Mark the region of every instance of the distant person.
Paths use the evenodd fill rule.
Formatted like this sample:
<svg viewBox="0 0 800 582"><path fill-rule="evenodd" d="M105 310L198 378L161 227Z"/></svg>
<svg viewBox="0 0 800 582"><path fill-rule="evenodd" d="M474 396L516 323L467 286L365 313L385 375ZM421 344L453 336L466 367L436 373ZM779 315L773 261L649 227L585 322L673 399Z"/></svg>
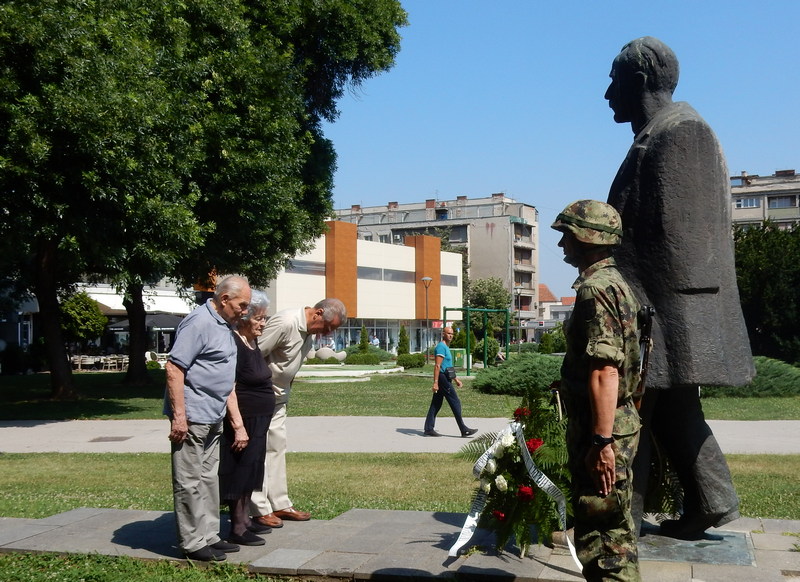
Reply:
<svg viewBox="0 0 800 582"><path fill-rule="evenodd" d="M238 350L231 330L247 312L251 297L251 290L246 278L231 276L222 280L217 286L213 297L186 316L177 328L175 341L166 364L166 392L164 412L170 419L170 430L173 494L179 547L188 558L201 561L224 561L227 553L238 551L240 546L222 541L219 536L220 525L218 472L220 441L227 400L234 388Z"/></svg>
<svg viewBox="0 0 800 582"><path fill-rule="evenodd" d="M632 290L618 270L611 249L619 244L622 232L620 217L614 208L602 202L582 200L566 206L551 227L563 233L559 245L564 253L564 261L578 268L579 276L574 285L577 295L573 314L565 325L566 351L561 370L560 392L566 405L568 422L566 438L572 484L572 502L574 518L574 538L577 555L583 566L582 575L589 581L640 581L638 550L631 511L633 459L637 450L641 422L632 397L639 381L639 347L637 316L640 306Z"/></svg>
<svg viewBox="0 0 800 582"><path fill-rule="evenodd" d="M437 415L442 405L443 399L446 399L452 411L461 433L461 437L469 437L476 433L477 429L467 427L462 418L461 402L452 383L454 383L460 388L464 385L457 377L453 362L452 354L449 346L454 336L453 327L445 327L442 332L442 339L436 346L434 352L435 359L432 390L433 394L424 425L424 435L429 436L441 436L434 428Z"/></svg>
<svg viewBox="0 0 800 582"><path fill-rule="evenodd" d="M611 186L607 202L618 210L625 230L620 248L615 254L621 271L643 303L654 306L653 347L641 411L644 426L649 428L677 474L684 494L681 519L661 522L661 534L690 540L702 537L706 528L723 525L739 516L739 503L725 458L703 414L699 393L699 386L745 386L754 376L753 362L738 295L730 214L731 204L729 175L721 148L711 128L689 104L671 100L680 75L678 61L672 50L656 38L642 37L627 44L613 61L610 84L605 95L617 123L630 123L635 139ZM643 439L636 466L635 519L640 522L650 465L650 438Z"/></svg>
<svg viewBox="0 0 800 582"><path fill-rule="evenodd" d="M227 540L232 543L250 546L264 545L265 540L257 534L270 534L270 527L254 522L250 519L250 503L253 491L263 487L267 434L275 406L275 396L272 385L272 372L262 356L257 344L257 338L261 336L266 324L269 300L264 292L253 290L248 313L239 322L234 333L238 350L235 389L228 398L226 419L224 423L220 467L219 471L221 499L226 502L230 509L231 530Z"/></svg>
<svg viewBox="0 0 800 582"><path fill-rule="evenodd" d="M273 528L283 527L283 520L294 521L308 521L312 515L308 512L295 509L289 497L286 470L287 433L286 428L287 406L293 380L312 347L314 336L318 334L325 336L329 335L347 320L346 307L339 299L328 298L318 302L315 306L280 311L269 318L263 333L259 339L258 345L272 372L273 389L276 395L275 408L268 433L264 483L261 490L253 492L251 507L253 519L263 525Z"/></svg>

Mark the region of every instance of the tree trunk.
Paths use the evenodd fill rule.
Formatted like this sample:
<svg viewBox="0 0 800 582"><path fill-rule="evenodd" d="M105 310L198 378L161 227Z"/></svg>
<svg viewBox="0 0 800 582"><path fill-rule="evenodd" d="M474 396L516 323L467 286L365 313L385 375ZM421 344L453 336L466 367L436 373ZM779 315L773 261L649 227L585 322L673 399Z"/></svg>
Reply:
<svg viewBox="0 0 800 582"><path fill-rule="evenodd" d="M146 312L143 300L143 284L128 284L123 302L126 309L129 322L129 363L124 382L125 384L139 386L152 384L152 380L147 370L145 356L147 345Z"/></svg>
<svg viewBox="0 0 800 582"><path fill-rule="evenodd" d="M59 305L57 296L58 284L56 279L57 241L50 239L39 241L35 259L34 276L34 292L38 301L42 333L45 340L45 350L50 370L51 390L51 398L59 400L70 399L77 397L73 384L72 369L67 353L61 330Z"/></svg>

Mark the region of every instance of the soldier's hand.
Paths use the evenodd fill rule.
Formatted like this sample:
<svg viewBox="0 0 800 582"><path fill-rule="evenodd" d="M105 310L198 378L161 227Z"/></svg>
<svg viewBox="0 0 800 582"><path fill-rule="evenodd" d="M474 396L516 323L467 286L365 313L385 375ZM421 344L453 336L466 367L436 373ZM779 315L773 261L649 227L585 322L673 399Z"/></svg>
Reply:
<svg viewBox="0 0 800 582"><path fill-rule="evenodd" d="M615 459L613 443L602 447L593 446L590 448L585 460L585 464L588 472L600 496L604 497L612 491L615 481Z"/></svg>

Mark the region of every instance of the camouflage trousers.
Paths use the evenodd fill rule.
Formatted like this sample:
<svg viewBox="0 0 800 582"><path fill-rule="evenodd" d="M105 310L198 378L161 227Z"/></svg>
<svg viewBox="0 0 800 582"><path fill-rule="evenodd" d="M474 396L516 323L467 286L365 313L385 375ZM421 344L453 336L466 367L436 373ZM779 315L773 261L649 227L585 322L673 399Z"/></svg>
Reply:
<svg viewBox="0 0 800 582"><path fill-rule="evenodd" d="M616 461L616 481L613 491L605 497L599 496L583 463L588 450L586 446L570 448L570 468L572 472L573 486L574 535L577 554L583 566L583 575L587 581L619 581L632 582L641 580L639 569L637 543L631 514L632 482L632 464L638 444L639 436L637 432L631 435L617 436L614 444ZM588 442L588 438L583 438L582 444Z"/></svg>

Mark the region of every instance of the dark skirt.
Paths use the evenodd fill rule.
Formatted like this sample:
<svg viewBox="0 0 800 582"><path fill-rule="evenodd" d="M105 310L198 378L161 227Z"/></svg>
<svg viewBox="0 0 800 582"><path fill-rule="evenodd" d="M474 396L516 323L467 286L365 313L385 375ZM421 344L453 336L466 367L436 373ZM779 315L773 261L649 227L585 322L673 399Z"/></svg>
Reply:
<svg viewBox="0 0 800 582"><path fill-rule="evenodd" d="M248 446L241 451L235 452L230 449L234 439L234 432L228 420L224 422L221 444L221 455L219 471L220 498L225 501L238 499L255 490L261 490L264 478L264 463L266 454L267 432L272 416L243 417L243 423L249 438Z"/></svg>

